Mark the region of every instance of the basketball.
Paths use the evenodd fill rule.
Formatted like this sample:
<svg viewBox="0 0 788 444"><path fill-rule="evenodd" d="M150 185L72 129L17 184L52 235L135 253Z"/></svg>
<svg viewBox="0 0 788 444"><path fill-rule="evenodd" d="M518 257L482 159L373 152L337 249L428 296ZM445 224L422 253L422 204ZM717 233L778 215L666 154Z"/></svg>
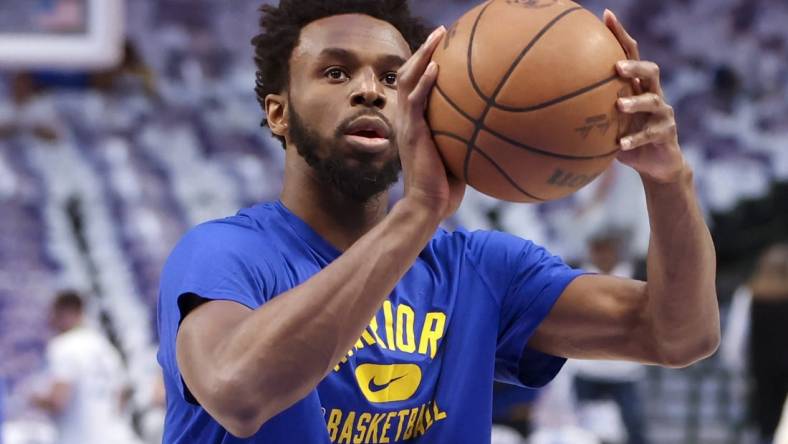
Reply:
<svg viewBox="0 0 788 444"><path fill-rule="evenodd" d="M627 57L612 32L589 11L569 0L491 0L472 9L451 26L432 57L441 68L426 111L435 141L450 172L481 192L499 199L518 202L542 202L565 197L591 182L607 169L619 151L618 139L627 132L629 118L616 109L616 98L633 94L629 82L618 77L614 63Z"/></svg>

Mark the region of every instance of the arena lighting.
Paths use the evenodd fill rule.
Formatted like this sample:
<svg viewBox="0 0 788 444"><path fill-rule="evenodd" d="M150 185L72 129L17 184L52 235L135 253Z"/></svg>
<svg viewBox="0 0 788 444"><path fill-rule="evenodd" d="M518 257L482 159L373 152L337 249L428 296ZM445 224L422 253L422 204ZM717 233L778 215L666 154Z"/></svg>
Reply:
<svg viewBox="0 0 788 444"><path fill-rule="evenodd" d="M0 31L0 68L24 69L35 68L81 69L101 69L113 66L120 62L123 52L124 30L124 0L84 0L85 31L73 33L24 32L10 33Z"/></svg>

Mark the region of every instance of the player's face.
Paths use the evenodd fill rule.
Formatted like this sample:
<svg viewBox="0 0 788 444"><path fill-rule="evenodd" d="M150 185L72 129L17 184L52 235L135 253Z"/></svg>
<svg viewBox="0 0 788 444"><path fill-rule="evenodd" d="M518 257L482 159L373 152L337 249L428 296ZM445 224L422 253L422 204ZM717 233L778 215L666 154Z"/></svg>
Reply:
<svg viewBox="0 0 788 444"><path fill-rule="evenodd" d="M397 97L397 70L412 53L402 35L392 25L365 15L348 14L325 18L311 23L302 29L299 42L290 60L291 71L289 89L289 142L297 146L299 152L318 173L347 195L363 201L385 190L397 179L400 169L396 139L392 125L395 117Z"/></svg>

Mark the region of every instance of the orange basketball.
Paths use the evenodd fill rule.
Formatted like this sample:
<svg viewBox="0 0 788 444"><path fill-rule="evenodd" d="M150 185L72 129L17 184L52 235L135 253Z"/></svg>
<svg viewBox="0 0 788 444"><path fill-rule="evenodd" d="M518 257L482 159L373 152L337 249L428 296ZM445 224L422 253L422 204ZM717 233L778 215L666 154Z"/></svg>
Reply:
<svg viewBox="0 0 788 444"><path fill-rule="evenodd" d="M570 0L490 0L472 9L451 26L432 57L440 66L439 75L428 106L428 118L434 137L449 171L481 192L500 199L521 202L541 202L564 197L591 182L609 166L619 151L618 140L626 131L630 119L616 109L617 97L631 95L630 83L616 76L615 63L627 57L611 31L590 12Z"/></svg>

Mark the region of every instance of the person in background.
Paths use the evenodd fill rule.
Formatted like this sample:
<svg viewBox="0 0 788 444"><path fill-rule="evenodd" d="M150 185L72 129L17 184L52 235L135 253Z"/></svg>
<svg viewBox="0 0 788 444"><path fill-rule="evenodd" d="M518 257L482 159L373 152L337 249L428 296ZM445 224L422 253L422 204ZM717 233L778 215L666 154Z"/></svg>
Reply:
<svg viewBox="0 0 788 444"><path fill-rule="evenodd" d="M628 437L627 442L631 444L639 444L646 443L645 420L642 401L638 392L638 382L645 377L645 369L643 365L634 362L577 360L573 362L575 371L574 389L580 408L585 403L609 399L613 400L619 408L622 421ZM590 236L588 243L588 262L583 264L582 268L588 271L625 278L637 278L635 261L630 260L627 247L629 234L626 229L613 226L598 230Z"/></svg>
<svg viewBox="0 0 788 444"><path fill-rule="evenodd" d="M41 102L36 100L40 92L40 87L31 73L21 72L13 75L10 80L9 100L0 103L0 139L9 138L27 133L31 134L38 139L50 142L58 140L58 132L49 115L43 108Z"/></svg>
<svg viewBox="0 0 788 444"><path fill-rule="evenodd" d="M34 395L32 401L35 406L49 413L54 419L58 433L57 444L134 444L138 443L129 423L121 413L121 398L125 383L124 370L120 355L104 335L84 324L83 299L74 291L65 291L57 295L53 304L50 321L52 328L58 333L47 346L46 357L51 380L50 387L45 392Z"/></svg>
<svg viewBox="0 0 788 444"><path fill-rule="evenodd" d="M132 41L128 40L124 43L123 58L119 65L110 69L92 74L90 78L90 82L94 88L106 94L116 93L128 95L137 91L143 92L151 99L159 98L155 75L153 71L147 64L141 54Z"/></svg>
<svg viewBox="0 0 788 444"><path fill-rule="evenodd" d="M756 270L748 285L752 294L752 301L750 309L750 333L748 361L753 379L752 403L752 412L763 442L771 444L779 423L783 405L788 394L788 306L788 243L774 244L760 257Z"/></svg>
<svg viewBox="0 0 788 444"><path fill-rule="evenodd" d="M788 347L788 283L788 242L771 244L759 258L752 276L734 292L728 315L720 351L722 361L727 368L739 372L749 371L751 382L750 413L763 443L773 443L785 402L788 397L788 354L784 352Z"/></svg>

